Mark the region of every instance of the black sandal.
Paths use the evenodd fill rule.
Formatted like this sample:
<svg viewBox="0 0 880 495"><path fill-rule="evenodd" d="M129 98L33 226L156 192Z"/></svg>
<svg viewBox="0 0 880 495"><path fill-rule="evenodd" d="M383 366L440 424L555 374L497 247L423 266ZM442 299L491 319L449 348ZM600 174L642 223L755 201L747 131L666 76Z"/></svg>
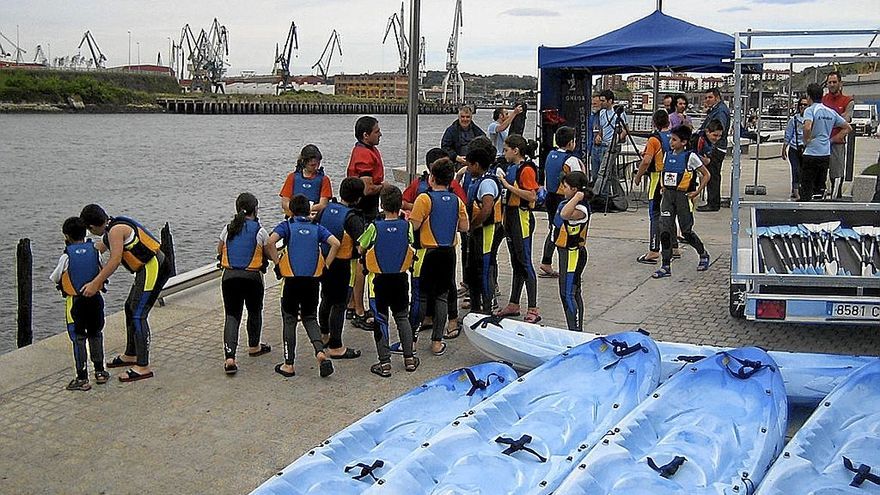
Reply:
<svg viewBox="0 0 880 495"><path fill-rule="evenodd" d="M447 330L444 335L445 340L446 339L454 339L458 338L461 333L462 329L462 325L458 325L457 327L451 330Z"/></svg>
<svg viewBox="0 0 880 495"><path fill-rule="evenodd" d="M320 377L325 378L330 376L334 372L334 368L331 360L325 353L325 359L318 361L320 362L319 367L319 371Z"/></svg>
<svg viewBox="0 0 880 495"><path fill-rule="evenodd" d="M419 357L414 356L409 357L405 357L404 359L405 371L410 372L416 371L420 363Z"/></svg>
<svg viewBox="0 0 880 495"><path fill-rule="evenodd" d="M391 377L392 373L391 372L391 363L376 363L370 367L370 372L379 376L385 378Z"/></svg>
<svg viewBox="0 0 880 495"><path fill-rule="evenodd" d="M343 354L339 355L333 355L328 352L324 353L332 359L353 359L361 357L361 351L356 349L346 348L346 350Z"/></svg>
<svg viewBox="0 0 880 495"><path fill-rule="evenodd" d="M257 357L265 354L270 352L271 350L271 346L267 344L263 343L259 343L259 350L255 352L249 352L249 356L253 357Z"/></svg>

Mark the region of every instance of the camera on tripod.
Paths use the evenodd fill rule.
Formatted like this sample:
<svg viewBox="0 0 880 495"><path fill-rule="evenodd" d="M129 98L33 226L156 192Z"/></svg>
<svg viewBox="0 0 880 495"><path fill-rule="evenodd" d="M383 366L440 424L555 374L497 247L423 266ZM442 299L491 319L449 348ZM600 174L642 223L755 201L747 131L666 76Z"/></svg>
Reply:
<svg viewBox="0 0 880 495"><path fill-rule="evenodd" d="M613 106L613 110L615 114L620 115L624 113L625 109L624 105L620 104L618 104Z"/></svg>

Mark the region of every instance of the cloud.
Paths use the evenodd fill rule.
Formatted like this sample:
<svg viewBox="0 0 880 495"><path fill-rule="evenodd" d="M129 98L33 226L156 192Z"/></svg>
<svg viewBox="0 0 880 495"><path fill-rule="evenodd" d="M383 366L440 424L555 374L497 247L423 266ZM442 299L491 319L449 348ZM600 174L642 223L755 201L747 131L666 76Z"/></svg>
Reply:
<svg viewBox="0 0 880 495"><path fill-rule="evenodd" d="M730 7L724 8L719 10L719 12L726 13L734 12L749 11L751 10L751 8L743 6L732 6L734 7Z"/></svg>
<svg viewBox="0 0 880 495"><path fill-rule="evenodd" d="M551 10L538 8L514 8L501 12L501 15L507 15L519 17L556 17L560 16L559 12Z"/></svg>

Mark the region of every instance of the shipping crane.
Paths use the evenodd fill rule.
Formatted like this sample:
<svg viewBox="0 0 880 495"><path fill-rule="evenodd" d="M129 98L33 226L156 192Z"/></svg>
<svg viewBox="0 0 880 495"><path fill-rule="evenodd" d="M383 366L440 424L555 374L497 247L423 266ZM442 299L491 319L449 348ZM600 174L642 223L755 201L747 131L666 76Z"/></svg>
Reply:
<svg viewBox="0 0 880 495"><path fill-rule="evenodd" d="M463 26L462 11L462 4L461 0L456 0L452 34L449 41L447 51L448 57L446 66L447 72L442 82L443 101L455 104L464 104L465 85L462 77L458 70L458 54L459 30Z"/></svg>
<svg viewBox="0 0 880 495"><path fill-rule="evenodd" d="M291 58L295 50L299 49L298 44L297 29L295 24L292 20L286 41L283 48L279 53L279 47L276 42L275 60L273 70L273 74L281 76L281 81L275 91L280 92L290 89L290 79L292 75L290 69Z"/></svg>
<svg viewBox="0 0 880 495"><path fill-rule="evenodd" d="M0 35L15 51L15 63L20 64L22 61L22 54L28 53L20 47L1 32L0 31ZM12 54L6 51L0 42L0 58L5 58L11 56Z"/></svg>
<svg viewBox="0 0 880 495"><path fill-rule="evenodd" d="M222 83L228 63L225 59L228 55L228 33L226 27L219 24L218 20L215 18L209 31L201 30L198 37L194 36L188 23L182 28L180 44L181 76L185 65L191 80L191 89L195 91L225 92Z"/></svg>
<svg viewBox="0 0 880 495"><path fill-rule="evenodd" d="M86 43L91 53L92 58L86 62L89 67L93 64L96 69L104 69L104 63L107 59L101 51L89 30L87 30L84 34L82 39L78 47L79 51L82 47L84 43Z"/></svg>
<svg viewBox="0 0 880 495"><path fill-rule="evenodd" d="M312 67L312 69L317 69L318 74L322 79L326 80L330 68L330 64L334 50L334 46L337 50L341 58L342 54L341 43L337 31L334 29L331 34L329 39L319 59ZM326 55L326 63L323 62Z"/></svg>
<svg viewBox="0 0 880 495"><path fill-rule="evenodd" d="M399 59L399 63L398 74L406 74L408 71L408 55L410 45L406 35L406 31L404 27L404 3L402 2L399 16L395 11L388 19L385 34L383 38L383 44L387 41L389 33L393 32L398 51Z"/></svg>
<svg viewBox="0 0 880 495"><path fill-rule="evenodd" d="M33 62L44 66L49 68L49 61L42 48L40 44L36 46L35 56Z"/></svg>

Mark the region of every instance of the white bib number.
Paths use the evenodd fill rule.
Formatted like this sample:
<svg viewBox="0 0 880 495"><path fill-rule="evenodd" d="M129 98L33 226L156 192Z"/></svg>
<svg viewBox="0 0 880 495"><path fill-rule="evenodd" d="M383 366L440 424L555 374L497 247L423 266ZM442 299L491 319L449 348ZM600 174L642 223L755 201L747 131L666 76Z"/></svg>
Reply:
<svg viewBox="0 0 880 495"><path fill-rule="evenodd" d="M663 185L666 187L677 187L678 183L678 174L671 172L663 172Z"/></svg>

